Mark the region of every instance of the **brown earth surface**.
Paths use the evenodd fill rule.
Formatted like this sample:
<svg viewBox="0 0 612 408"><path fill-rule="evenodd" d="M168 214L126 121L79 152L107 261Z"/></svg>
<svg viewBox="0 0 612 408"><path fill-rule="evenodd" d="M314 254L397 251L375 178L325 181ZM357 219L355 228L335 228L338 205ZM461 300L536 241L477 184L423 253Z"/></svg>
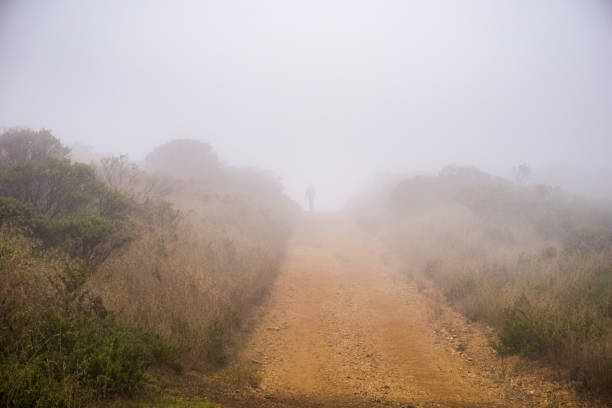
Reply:
<svg viewBox="0 0 612 408"><path fill-rule="evenodd" d="M257 371L258 382L247 393L238 393L232 398L223 398L223 407L366 407L386 406L409 407L584 407L567 386L556 383L545 369L529 366L517 359L502 361L491 347L492 332L484 327L470 323L439 301L434 301L422 287L400 273L401 267L379 244L362 233L351 223L333 215L310 215L301 223L289 247L287 258L244 353L243 359Z"/></svg>

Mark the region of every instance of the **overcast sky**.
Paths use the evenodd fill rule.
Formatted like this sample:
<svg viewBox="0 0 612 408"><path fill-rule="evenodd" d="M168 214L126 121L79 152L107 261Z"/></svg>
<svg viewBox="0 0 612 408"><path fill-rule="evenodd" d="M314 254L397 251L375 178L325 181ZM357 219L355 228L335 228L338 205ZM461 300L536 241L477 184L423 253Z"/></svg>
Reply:
<svg viewBox="0 0 612 408"><path fill-rule="evenodd" d="M234 165L252 165L272 170L284 179L288 193L300 200L309 181L317 188L320 207L337 208L376 173L435 170L449 163L472 164L497 174L508 174L513 165L527 161L542 180L556 182L550 171L574 175L574 187L585 185L604 191L612 185L612 7L608 0L358 1L354 0L166 1L0 0L0 127L21 126L50 129L65 142L91 145L101 152L127 153L137 161L155 146L174 138L196 138L211 143L222 159Z"/></svg>

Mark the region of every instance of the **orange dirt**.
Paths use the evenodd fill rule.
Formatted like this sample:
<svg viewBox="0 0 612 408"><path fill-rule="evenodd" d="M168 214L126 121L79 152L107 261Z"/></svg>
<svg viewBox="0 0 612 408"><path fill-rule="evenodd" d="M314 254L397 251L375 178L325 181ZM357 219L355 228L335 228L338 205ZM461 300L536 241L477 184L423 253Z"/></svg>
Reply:
<svg viewBox="0 0 612 408"><path fill-rule="evenodd" d="M258 367L261 380L251 403L243 401L238 406L312 406L331 407L356 406L452 407L576 406L569 391L534 375L523 378L502 376L500 362L489 345L485 329L467 322L439 303L434 311L431 300L417 290L416 285L401 275L397 263L375 241L370 240L349 222L333 216L308 216L298 229L291 243L286 261L273 289L262 319L255 329L244 357Z"/></svg>

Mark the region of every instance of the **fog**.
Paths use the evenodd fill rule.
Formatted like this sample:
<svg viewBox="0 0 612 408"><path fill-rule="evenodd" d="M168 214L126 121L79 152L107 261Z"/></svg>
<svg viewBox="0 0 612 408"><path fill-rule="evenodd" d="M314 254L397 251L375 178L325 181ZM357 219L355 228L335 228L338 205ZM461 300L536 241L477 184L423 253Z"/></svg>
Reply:
<svg viewBox="0 0 612 408"><path fill-rule="evenodd" d="M174 138L194 138L210 143L222 159L234 165L266 168L281 176L288 194L303 204L304 192L310 182L317 188L317 208L336 209L379 173L435 172L449 163L472 165L497 175L510 176L513 166L527 162L533 170L533 181L557 184L582 194L609 195L612 190L612 112L612 6L601 0L485 1L264 1L129 1L0 1L0 127L24 126L49 129L65 142L92 146L99 152L126 153L138 161L156 146Z"/></svg>

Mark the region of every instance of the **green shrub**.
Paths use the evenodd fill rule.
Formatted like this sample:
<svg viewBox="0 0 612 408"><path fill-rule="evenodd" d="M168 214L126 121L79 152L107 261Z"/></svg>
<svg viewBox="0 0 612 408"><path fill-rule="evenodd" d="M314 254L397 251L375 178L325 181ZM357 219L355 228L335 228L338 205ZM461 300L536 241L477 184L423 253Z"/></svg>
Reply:
<svg viewBox="0 0 612 408"><path fill-rule="evenodd" d="M69 379L59 382L50 379L42 366L38 364L29 362L24 364L11 360L0 361L0 402L4 406L13 408L26 407L42 408L47 407L64 407L68 408L79 407L84 403L79 396L74 393L77 388Z"/></svg>
<svg viewBox="0 0 612 408"><path fill-rule="evenodd" d="M93 269L132 238L126 220L128 204L119 194L111 191L98 181L92 167L82 164L72 163L64 159L48 158L37 162L30 161L14 165L0 175L0 225L7 225L25 230L38 240L43 249L56 248L61 249L71 256L82 260L86 266Z"/></svg>
<svg viewBox="0 0 612 408"><path fill-rule="evenodd" d="M149 367L178 357L178 348L147 332L128 327L108 313L100 301L102 313L86 302L91 297L83 287L99 265L131 239L129 214L130 206L126 199L100 182L90 166L71 162L63 157L69 151L48 133L18 132L0 135L0 155L3 159L0 183L0 405L10 407L78 407L90 400L131 393L142 384L144 372Z"/></svg>
<svg viewBox="0 0 612 408"><path fill-rule="evenodd" d="M48 406L68 407L79 406L85 401L132 393L142 385L144 373L152 365L171 361L179 356L179 349L156 336L128 327L113 319L101 319L94 316L64 317L58 314L50 313L40 317L40 325L32 329L28 340L15 344L10 353L5 350L0 361L0 404L11 407Z"/></svg>
<svg viewBox="0 0 612 408"><path fill-rule="evenodd" d="M535 315L533 310L528 309L526 311L516 306L508 312L508 316L498 336L498 342L495 348L501 354L515 354L519 353L526 356L533 356L542 354L546 349L545 330L542 325L543 321Z"/></svg>
<svg viewBox="0 0 612 408"><path fill-rule="evenodd" d="M18 163L29 161L38 161L47 158L64 158L70 153L70 149L63 146L60 141L56 138L47 130L34 131L30 129L20 128L14 128L3 132L0 136L0 170L8 168Z"/></svg>
<svg viewBox="0 0 612 408"><path fill-rule="evenodd" d="M228 334L220 322L214 322L210 328L204 344L205 354L207 362L214 367L220 367L226 364L227 360L227 357L225 345Z"/></svg>

